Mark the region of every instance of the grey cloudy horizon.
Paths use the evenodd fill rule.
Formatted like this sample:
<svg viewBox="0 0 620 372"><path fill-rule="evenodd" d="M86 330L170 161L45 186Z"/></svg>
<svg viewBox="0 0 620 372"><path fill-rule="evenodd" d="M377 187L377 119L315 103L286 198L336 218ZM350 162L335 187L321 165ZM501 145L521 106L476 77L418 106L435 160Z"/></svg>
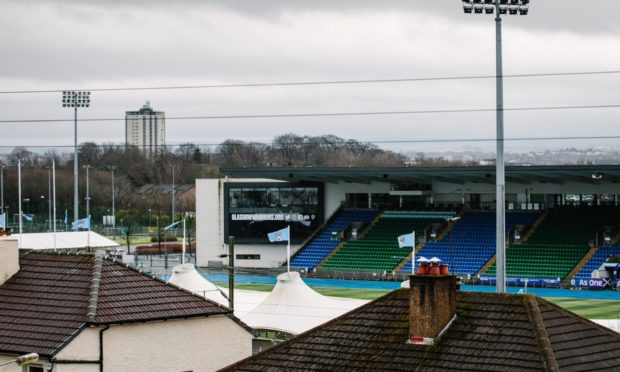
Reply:
<svg viewBox="0 0 620 372"><path fill-rule="evenodd" d="M494 16L463 14L461 1L380 1L286 1L216 0L146 1L8 0L2 4L0 42L4 57L0 62L0 91L105 88L411 78L491 75L495 74ZM495 106L495 79L477 79L342 85L250 87L207 89L92 92L92 107L79 112L80 118L123 118L125 111L136 110L148 99L154 109L166 112L167 117L285 114L341 112L489 109ZM192 120L167 120L167 143L217 144L226 139L266 142L281 134L318 135L330 134L408 151L424 148L494 147L493 141L458 144L454 139L493 138L495 134L494 112L374 116ZM572 0L531 0L529 16L505 16L503 22L504 74L522 74L620 70L620 26L615 22L620 10L618 1L600 0L595 3ZM505 79L505 108L620 104L617 98L620 74L511 78ZM506 137L567 137L618 136L618 108L506 112ZM59 93L0 94L0 120L72 119L72 111L61 107ZM68 123L2 123L1 147L28 146L72 146L74 124ZM124 121L80 123L79 142L120 143L124 142ZM530 146L547 147L565 144L560 141L507 141L507 150ZM617 142L591 139L574 142L585 147L614 146ZM398 140L435 140L434 144L386 144Z"/></svg>

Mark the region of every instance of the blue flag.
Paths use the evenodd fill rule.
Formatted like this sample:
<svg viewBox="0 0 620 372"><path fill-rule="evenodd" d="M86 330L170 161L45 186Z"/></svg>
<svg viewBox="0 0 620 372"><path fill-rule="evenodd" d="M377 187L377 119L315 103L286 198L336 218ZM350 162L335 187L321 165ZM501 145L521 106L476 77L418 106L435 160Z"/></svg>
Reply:
<svg viewBox="0 0 620 372"><path fill-rule="evenodd" d="M72 223L72 230L85 229L90 229L90 215L89 217L82 219L77 220L73 222Z"/></svg>
<svg viewBox="0 0 620 372"><path fill-rule="evenodd" d="M22 216L25 220L29 222L33 222L33 215L23 214L22 215Z"/></svg>
<svg viewBox="0 0 620 372"><path fill-rule="evenodd" d="M414 245L413 238L414 234L413 232L411 233L402 235L397 238L399 246L399 248L408 247L413 247Z"/></svg>
<svg viewBox="0 0 620 372"><path fill-rule="evenodd" d="M5 216L5 214L0 214L0 227L5 228L6 221Z"/></svg>
<svg viewBox="0 0 620 372"><path fill-rule="evenodd" d="M269 241L272 242L289 241L290 237L290 228L287 226L286 228L273 232L267 234Z"/></svg>
<svg viewBox="0 0 620 372"><path fill-rule="evenodd" d="M64 224L67 225L68 221L68 211L66 208L65 211Z"/></svg>
<svg viewBox="0 0 620 372"><path fill-rule="evenodd" d="M165 231L181 223L182 222L184 221L182 220L181 220L164 227L163 230Z"/></svg>

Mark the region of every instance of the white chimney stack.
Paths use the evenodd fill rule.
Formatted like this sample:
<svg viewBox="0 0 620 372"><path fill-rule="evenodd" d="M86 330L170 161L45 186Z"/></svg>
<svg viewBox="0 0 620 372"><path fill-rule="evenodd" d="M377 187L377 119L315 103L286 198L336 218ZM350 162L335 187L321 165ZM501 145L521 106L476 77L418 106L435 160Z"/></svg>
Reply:
<svg viewBox="0 0 620 372"><path fill-rule="evenodd" d="M19 263L18 242L17 238L11 237L0 237L0 286L9 279L16 273L20 270Z"/></svg>

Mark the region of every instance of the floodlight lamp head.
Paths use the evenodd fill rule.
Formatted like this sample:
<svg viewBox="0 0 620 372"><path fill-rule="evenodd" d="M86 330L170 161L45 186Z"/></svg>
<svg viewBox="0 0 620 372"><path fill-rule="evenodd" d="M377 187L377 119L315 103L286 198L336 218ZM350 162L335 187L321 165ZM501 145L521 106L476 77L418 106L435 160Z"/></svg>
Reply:
<svg viewBox="0 0 620 372"><path fill-rule="evenodd" d="M470 14L471 12L472 14L473 7L474 6L470 3L464 3L463 6L464 13Z"/></svg>

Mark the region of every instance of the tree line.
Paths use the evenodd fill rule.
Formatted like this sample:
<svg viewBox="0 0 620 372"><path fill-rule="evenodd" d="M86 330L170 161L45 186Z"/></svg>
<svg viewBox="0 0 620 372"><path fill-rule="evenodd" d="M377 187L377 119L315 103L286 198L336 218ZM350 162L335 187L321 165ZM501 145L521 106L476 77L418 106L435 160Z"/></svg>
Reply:
<svg viewBox="0 0 620 372"><path fill-rule="evenodd" d="M125 223L151 224L154 217L168 221L172 218L171 195L163 193L140 193L141 188L148 184L171 185L174 170L175 185L194 184L195 179L219 177L219 167L294 166L349 167L364 166L403 166L407 161L407 157L398 153L382 149L374 145L332 135L314 136L301 136L290 133L276 137L268 144L229 139L215 146L189 143L161 147L151 156L135 146L113 144L81 143L78 148L80 216L86 216L86 188L88 183L90 202L90 213L94 221L102 221L102 216L111 214L112 202L112 173L114 173L114 198L117 220L124 219ZM34 152L22 147L15 147L0 163L3 168L3 182L5 210L10 218L18 211L17 163L21 160L22 174L22 209L24 213L37 215L40 223L47 219L52 186L51 167L54 160L56 176L56 197L57 219L64 219L65 210L69 210L69 222L73 215L73 153L59 152L53 148L43 153ZM194 211L194 197L175 199L177 214ZM86 177L86 166L88 166L88 181Z"/></svg>

